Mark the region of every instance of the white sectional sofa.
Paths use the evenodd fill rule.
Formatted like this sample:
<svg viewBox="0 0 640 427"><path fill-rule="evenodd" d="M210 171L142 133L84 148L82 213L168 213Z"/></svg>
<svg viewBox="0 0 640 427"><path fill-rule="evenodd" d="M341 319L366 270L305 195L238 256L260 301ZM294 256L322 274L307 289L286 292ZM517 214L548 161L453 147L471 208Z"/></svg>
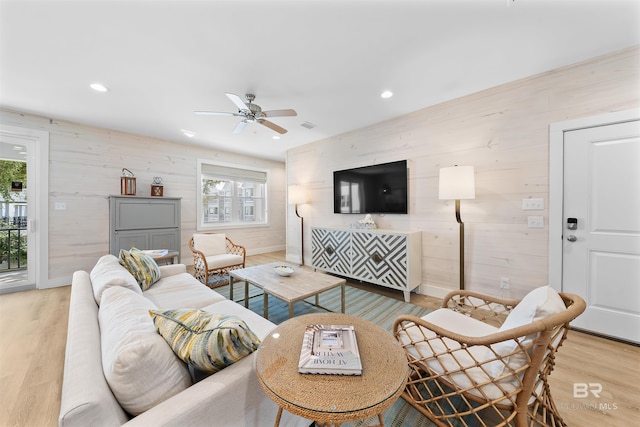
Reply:
<svg viewBox="0 0 640 427"><path fill-rule="evenodd" d="M160 266L161 279L143 292L131 274L111 255L104 255L91 272L79 271L74 273L72 284L59 426L201 426L273 426L278 407L263 393L254 373L254 353L196 383L192 383L187 365L175 356L171 348L155 330L149 309L195 308L218 314L228 314L241 318L260 339L264 338L276 325L203 285L187 272L184 265ZM280 425L307 427L312 422L285 412Z"/></svg>

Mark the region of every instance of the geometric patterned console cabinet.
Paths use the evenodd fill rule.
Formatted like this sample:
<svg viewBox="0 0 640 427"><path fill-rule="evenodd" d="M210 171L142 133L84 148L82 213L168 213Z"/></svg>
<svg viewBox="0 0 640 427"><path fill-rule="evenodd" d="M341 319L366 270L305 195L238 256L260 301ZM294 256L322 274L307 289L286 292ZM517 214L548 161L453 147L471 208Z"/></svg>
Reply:
<svg viewBox="0 0 640 427"><path fill-rule="evenodd" d="M339 275L403 291L405 301L410 302L410 292L421 284L422 276L421 265L422 253L421 232L407 232L377 229L371 230L312 227L312 267Z"/></svg>

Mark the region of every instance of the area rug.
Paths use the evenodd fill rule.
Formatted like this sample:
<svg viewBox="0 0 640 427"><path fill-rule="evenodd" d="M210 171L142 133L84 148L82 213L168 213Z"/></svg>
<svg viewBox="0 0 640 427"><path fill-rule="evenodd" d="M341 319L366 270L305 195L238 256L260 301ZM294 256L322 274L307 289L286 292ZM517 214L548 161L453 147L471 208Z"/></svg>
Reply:
<svg viewBox="0 0 640 427"><path fill-rule="evenodd" d="M432 310L347 285L345 289L345 313L372 321L391 333L394 319L401 314L409 314L422 317ZM400 397L383 415L385 427L430 427L435 425ZM288 319L288 305L275 297L269 297L269 320L274 323L279 324ZM341 304L340 288L336 288L320 294L320 305L334 312L339 312ZM258 314L263 315L263 298L261 290L249 285L249 308ZM294 316L312 313L322 313L326 310L304 302L297 302L294 306ZM372 418L352 423L343 423L343 427L361 427L378 424L377 416ZM234 283L234 300L243 304L244 292L244 282ZM229 298L229 285L214 289L225 297ZM315 302L315 298L310 298L308 302Z"/></svg>
<svg viewBox="0 0 640 427"><path fill-rule="evenodd" d="M347 285L345 289L345 310L346 314L357 316L373 322L391 332L394 320L401 314L409 314L421 317L432 310ZM297 302L294 306L294 316L312 313L323 313L329 311L336 312L340 311L341 304L340 287L320 293L319 302L325 309L312 305L315 301L315 297L309 298L307 302ZM275 297L269 296L268 319L277 325L288 319L288 304ZM263 315L263 298L261 289L249 285L249 308L258 314ZM244 282L235 282L234 287L234 300L243 305L244 291ZM229 286L225 286L213 289L227 298L229 298Z"/></svg>

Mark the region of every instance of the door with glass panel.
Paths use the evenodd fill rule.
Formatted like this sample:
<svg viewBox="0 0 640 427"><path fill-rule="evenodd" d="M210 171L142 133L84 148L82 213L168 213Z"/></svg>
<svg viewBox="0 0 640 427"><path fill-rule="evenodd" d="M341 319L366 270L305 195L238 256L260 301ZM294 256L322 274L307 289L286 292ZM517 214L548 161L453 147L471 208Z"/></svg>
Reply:
<svg viewBox="0 0 640 427"><path fill-rule="evenodd" d="M35 274L31 264L33 249L29 237L30 232L29 225L32 220L29 208L29 200L32 193L29 188L34 186L28 175L29 167L28 163L34 149L34 141L6 134L0 132L0 292L5 292L14 289L26 289L35 287Z"/></svg>

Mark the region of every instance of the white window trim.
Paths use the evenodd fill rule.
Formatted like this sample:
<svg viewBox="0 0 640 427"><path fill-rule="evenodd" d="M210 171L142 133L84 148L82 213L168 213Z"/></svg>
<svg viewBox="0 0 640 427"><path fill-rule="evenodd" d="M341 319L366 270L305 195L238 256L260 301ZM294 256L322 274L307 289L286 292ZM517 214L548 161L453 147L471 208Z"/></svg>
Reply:
<svg viewBox="0 0 640 427"><path fill-rule="evenodd" d="M269 227L270 223L269 206L269 202L268 195L269 189L270 173L268 169L261 168L232 163L203 159L197 159L197 176L196 217L196 231L207 231L225 229L258 228ZM226 223L216 224L204 224L202 200L202 164L212 165L262 172L266 174L264 201L265 207L265 221L261 223L255 224Z"/></svg>

